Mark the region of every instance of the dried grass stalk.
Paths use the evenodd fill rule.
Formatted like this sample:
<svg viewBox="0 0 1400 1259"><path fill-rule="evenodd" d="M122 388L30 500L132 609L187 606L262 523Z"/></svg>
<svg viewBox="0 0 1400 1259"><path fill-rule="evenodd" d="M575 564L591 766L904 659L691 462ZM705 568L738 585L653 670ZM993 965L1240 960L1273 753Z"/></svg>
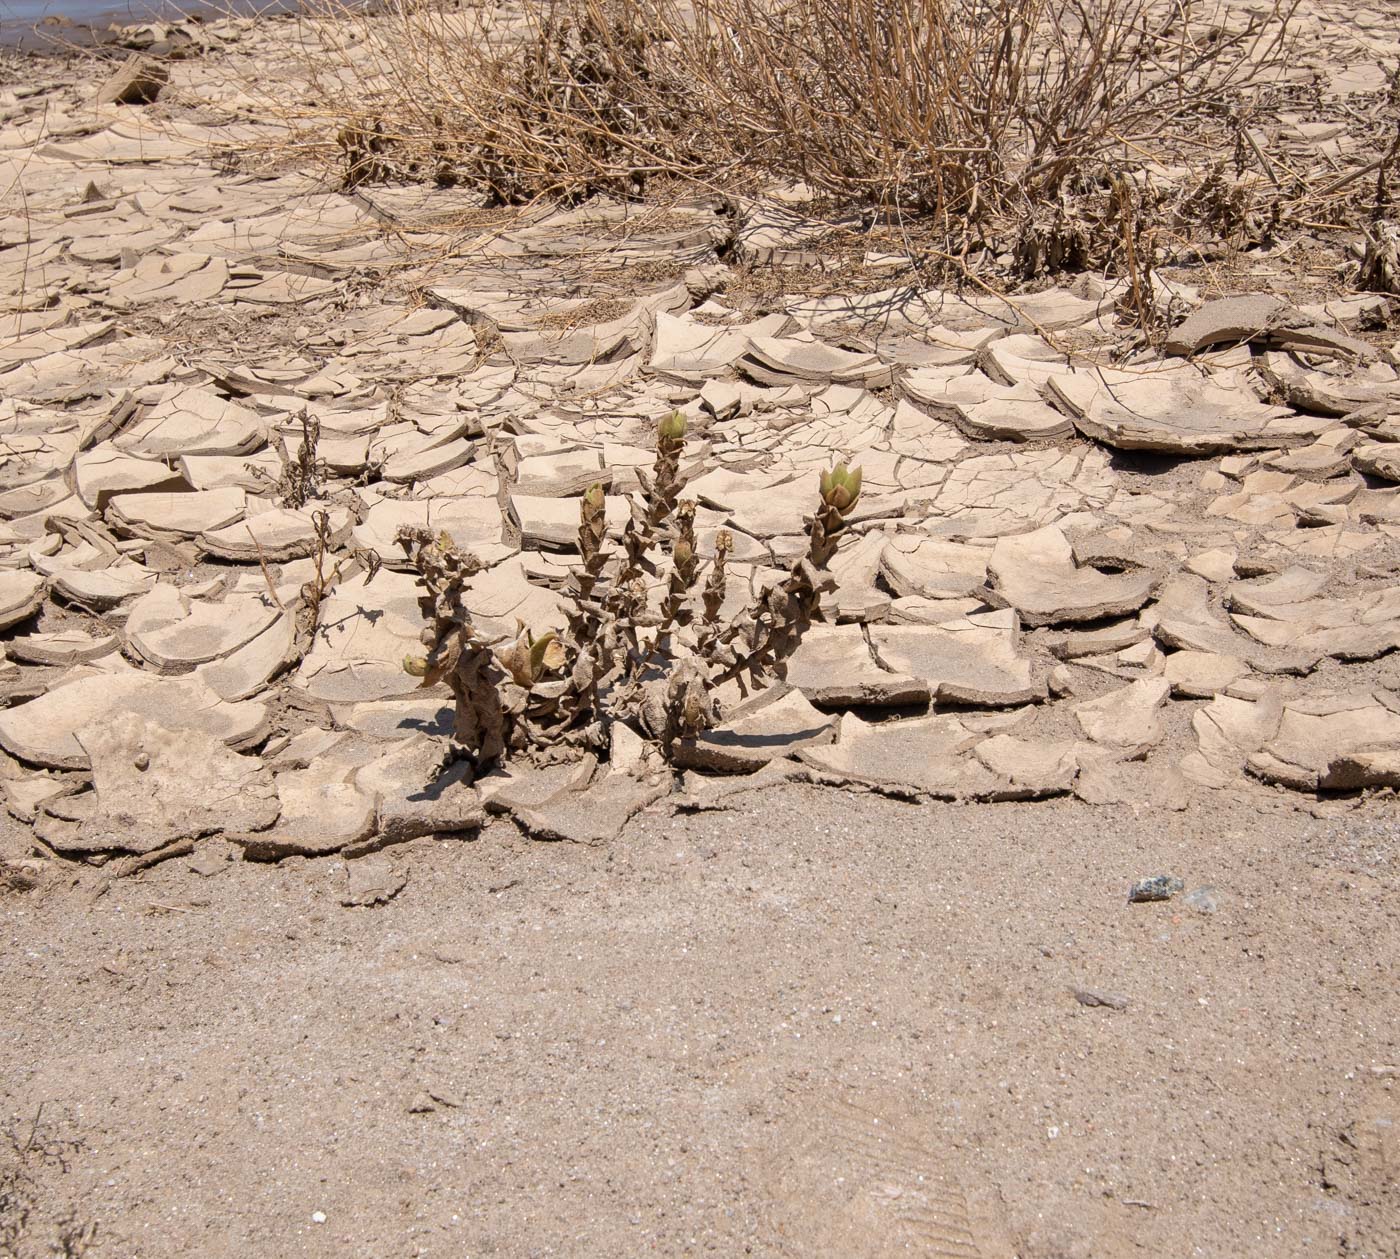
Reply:
<svg viewBox="0 0 1400 1259"><path fill-rule="evenodd" d="M447 11L423 0L395 0L378 19L354 19L359 37L328 47L308 95L323 104L302 120L306 138L337 139L348 183L394 175L480 183L497 202L641 191L658 175L733 189L736 180L798 179L834 201L881 206L929 219L947 242L969 242L1003 219L1018 221L1084 183L1105 186L1120 169L1179 152L1203 132L1218 135L1242 91L1257 89L1283 61L1294 0L1280 0L1266 13L1137 0L695 0L527 0L523 8Z"/></svg>

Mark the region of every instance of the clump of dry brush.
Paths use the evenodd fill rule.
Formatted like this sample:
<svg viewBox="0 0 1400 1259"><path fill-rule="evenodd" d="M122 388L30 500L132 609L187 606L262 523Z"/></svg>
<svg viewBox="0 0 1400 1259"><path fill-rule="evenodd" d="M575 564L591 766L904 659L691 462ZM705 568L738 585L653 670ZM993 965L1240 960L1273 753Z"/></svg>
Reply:
<svg viewBox="0 0 1400 1259"><path fill-rule="evenodd" d="M401 530L399 541L418 575L426 655L406 659L405 669L429 686L446 681L455 698L455 740L481 766L514 754L544 761L608 747L611 723L623 720L651 739L669 757L678 739L698 735L721 718L719 691L732 681L740 695L778 680L807 628L822 617L820 601L836 585L827 568L861 492L861 471L840 464L821 475L815 509L805 523L806 551L740 612L722 617L732 537L719 530L707 564L700 556L693 501L681 499L686 421L675 413L658 426L654 466L630 501L630 514L617 548L608 541L603 486L592 485L580 499L579 560L565 591L569 605L564 629L536 634L524 624L511 642L492 642L475 626L465 602L468 581L481 567L448 536L417 527Z"/></svg>
<svg viewBox="0 0 1400 1259"><path fill-rule="evenodd" d="M1111 196L1114 177L1155 161L1196 160L1201 135L1219 136L1245 88L1256 90L1282 62L1293 0L1277 0L1270 10L1149 0L529 0L520 8L445 9L432 0L394 0L316 89L310 128L341 137L348 181L395 175L479 184L499 201L635 192L659 177L729 188L776 178L804 181L817 196L918 219L949 250L1015 242L1028 222L1044 235L1059 211L1096 189ZM1045 242L1044 251L1075 250L1072 224L1066 243Z"/></svg>

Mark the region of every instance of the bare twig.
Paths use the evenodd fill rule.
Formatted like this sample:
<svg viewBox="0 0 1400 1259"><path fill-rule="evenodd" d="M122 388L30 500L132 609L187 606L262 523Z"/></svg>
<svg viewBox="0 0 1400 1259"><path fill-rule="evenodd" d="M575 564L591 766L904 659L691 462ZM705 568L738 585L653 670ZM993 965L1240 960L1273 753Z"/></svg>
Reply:
<svg viewBox="0 0 1400 1259"><path fill-rule="evenodd" d="M278 595L266 561L264 553L259 541L252 531L251 527L247 527L247 531L256 549L261 570L267 589L272 600L279 610L286 611L284 606Z"/></svg>

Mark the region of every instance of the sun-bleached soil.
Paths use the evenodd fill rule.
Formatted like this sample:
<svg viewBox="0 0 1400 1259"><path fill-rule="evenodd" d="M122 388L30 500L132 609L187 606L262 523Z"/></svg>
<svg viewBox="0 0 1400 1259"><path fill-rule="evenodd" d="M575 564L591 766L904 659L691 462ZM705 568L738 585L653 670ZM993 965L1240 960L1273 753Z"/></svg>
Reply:
<svg viewBox="0 0 1400 1259"><path fill-rule="evenodd" d="M91 900L92 877L3 903L5 1111L25 1158L5 1157L33 1209L22 1254L43 1254L60 1218L99 1226L91 1255L316 1255L893 1254L1310 1256L1396 1254L1397 875L1394 817L1372 809L1329 817L1227 804L1139 814L1074 805L910 805L788 787L750 808L637 820L607 849L532 843L502 823L472 842L420 840L396 854L411 876L395 900L376 908L342 907L343 863L335 858L228 867L207 878L172 860ZM1215 912L1125 899L1134 879L1161 872L1214 890ZM1125 999L1125 1008L1080 1005L1076 988Z"/></svg>

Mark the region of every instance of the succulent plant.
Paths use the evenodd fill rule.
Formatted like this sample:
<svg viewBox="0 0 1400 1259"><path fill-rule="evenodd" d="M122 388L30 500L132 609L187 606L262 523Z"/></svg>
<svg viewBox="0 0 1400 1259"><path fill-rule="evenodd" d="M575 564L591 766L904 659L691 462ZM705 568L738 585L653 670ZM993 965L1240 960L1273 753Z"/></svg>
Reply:
<svg viewBox="0 0 1400 1259"><path fill-rule="evenodd" d="M480 637L463 603L465 581L482 568L475 555L459 550L449 535L420 528L403 528L397 540L418 572L419 606L426 623L420 639L428 650L424 656L406 658L403 666L410 675L420 677L425 688L446 681L455 699L454 739L480 766L498 760L506 750L506 719L499 686L505 677L488 643Z"/></svg>
<svg viewBox="0 0 1400 1259"><path fill-rule="evenodd" d="M771 677L781 677L785 660L794 652L809 624L821 619L820 598L836 586L827 568L837 549L838 539L859 499L862 476L861 468L850 469L840 463L819 475L819 508L806 522L808 553L795 561L784 580L766 587L760 594L755 607L707 643L708 657L720 667L717 683L737 679L742 689L763 687Z"/></svg>
<svg viewBox="0 0 1400 1259"><path fill-rule="evenodd" d="M844 515L854 508L859 498L861 488L862 472L861 468L849 469L842 461L829 471L821 473L819 483L820 496L824 504Z"/></svg>
<svg viewBox="0 0 1400 1259"><path fill-rule="evenodd" d="M687 421L680 412L676 411L659 423L657 433L659 446L670 445L678 446L685 439L687 428Z"/></svg>
<svg viewBox="0 0 1400 1259"><path fill-rule="evenodd" d="M457 700L457 739L480 763L513 752L545 760L607 745L610 723L628 721L652 737L669 757L677 740L695 736L719 720L718 687L735 679L743 692L779 677L809 624L821 619L820 597L835 586L826 568L861 494L861 470L842 463L820 474L816 511L806 522L808 547L782 580L765 587L751 606L725 624L721 621L733 537L728 530L717 530L707 566L696 530L696 503L680 499L687 420L676 411L657 424L655 458L650 474L637 473L642 492L632 495L619 549L609 545L604 487L592 484L579 499L579 560L565 589L569 605L565 630L539 633L520 623L516 637L503 645L482 640L464 607L465 581L480 565L445 536L412 529L401 531L400 540L418 573L428 654L405 659L404 668L428 686L446 680ZM509 460L499 460L505 478L510 475Z"/></svg>
<svg viewBox="0 0 1400 1259"><path fill-rule="evenodd" d="M537 638L521 623L518 639L508 648L497 652L498 657L517 685L528 689L550 674L562 670L567 661L566 650L554 631L549 631Z"/></svg>

